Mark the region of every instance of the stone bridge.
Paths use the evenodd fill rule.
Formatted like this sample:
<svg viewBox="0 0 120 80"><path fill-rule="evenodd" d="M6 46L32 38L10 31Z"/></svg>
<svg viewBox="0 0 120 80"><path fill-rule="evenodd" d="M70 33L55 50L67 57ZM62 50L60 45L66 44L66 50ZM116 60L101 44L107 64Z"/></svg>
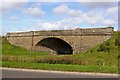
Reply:
<svg viewBox="0 0 120 80"><path fill-rule="evenodd" d="M16 46L20 46L26 48L27 50L36 51L42 51L58 54L68 54L79 53L83 51L86 51L91 48L103 42L111 37L113 33L113 27L106 27L104 28L89 28L83 29L79 28L72 30L54 30L44 31L46 30L41 31L37 31L23 32L11 33L7 33L7 35L6 36L8 41L12 44Z"/></svg>

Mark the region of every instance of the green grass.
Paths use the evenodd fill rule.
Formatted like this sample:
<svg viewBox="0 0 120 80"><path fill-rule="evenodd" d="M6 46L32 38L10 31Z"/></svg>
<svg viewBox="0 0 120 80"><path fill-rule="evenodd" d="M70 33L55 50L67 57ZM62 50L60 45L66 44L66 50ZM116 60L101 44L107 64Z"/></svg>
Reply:
<svg viewBox="0 0 120 80"><path fill-rule="evenodd" d="M24 48L16 46L13 45L9 43L5 37L3 37L2 40L2 55L5 56L3 55L7 56L5 55L9 56L7 55L12 56L29 56L33 57L45 55L49 55L48 54L47 52L40 52L28 51Z"/></svg>
<svg viewBox="0 0 120 80"><path fill-rule="evenodd" d="M118 64L118 55L120 58L120 54L118 54L120 47L115 45L115 39L118 38L118 32L114 32L114 35L108 40L99 45L91 49L86 52L78 53L80 54L68 55L50 55L49 53L43 52L37 52L27 51L26 49L16 46L13 45L8 42L5 37L2 37L2 56L3 66L6 67L10 67L27 68L45 69L59 70L78 71L96 72L111 72L115 73L119 71L117 70ZM101 45L105 45L103 46L107 49L108 48L110 49L106 51L105 50L101 51L97 51L99 50ZM67 67L69 66L71 68L66 68L67 65ZM61 66L60 68L56 66ZM102 67L101 68L101 69L98 68ZM72 69L75 68L77 69ZM34 66L35 65L37 66ZM44 66L45 65L47 66ZM50 66L52 67L49 67Z"/></svg>
<svg viewBox="0 0 120 80"><path fill-rule="evenodd" d="M3 67L6 67L7 65L7 67L20 68L35 69L51 70L56 70L65 71L69 71L84 72L94 72L109 73L118 73L117 67L113 67L107 66L103 67L97 66L86 66L78 65L74 65L68 64L70 65L62 64L53 64L41 63L37 64L39 63L31 63L27 62L25 63L13 62L7 61L3 61L2 64Z"/></svg>
<svg viewBox="0 0 120 80"><path fill-rule="evenodd" d="M120 46L116 46L115 43L115 39L118 38L120 39L120 37L118 37L118 34L120 36L120 32L114 32L113 36L111 38L99 45L98 45L95 47L91 49L86 52L83 52L79 54L76 54L73 56L83 59L85 59L94 61L101 62L99 61L104 62L107 64L105 65L112 66L117 66L118 64L118 57L120 54L119 55L120 50ZM102 51L98 52L98 50L102 44L103 46L104 44L105 48L109 48L109 50L107 51Z"/></svg>
<svg viewBox="0 0 120 80"><path fill-rule="evenodd" d="M2 37L0 35L0 54L2 54Z"/></svg>

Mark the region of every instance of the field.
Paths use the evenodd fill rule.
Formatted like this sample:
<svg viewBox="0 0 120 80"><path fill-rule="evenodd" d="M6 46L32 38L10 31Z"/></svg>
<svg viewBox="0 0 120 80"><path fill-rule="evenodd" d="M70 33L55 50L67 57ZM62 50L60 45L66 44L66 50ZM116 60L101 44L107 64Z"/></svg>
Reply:
<svg viewBox="0 0 120 80"><path fill-rule="evenodd" d="M52 55L46 52L37 52L27 51L26 49L16 46L13 45L9 43L5 37L2 37L2 66L5 67L10 67L25 68L40 69L57 70L73 71L88 72L99 72L114 73L118 73L118 59L120 56L118 53L119 52L120 44L119 46L120 41L118 40L120 40L118 36L118 32L114 32L114 34L110 39L95 47L91 49L86 52L78 53L80 54L68 55Z"/></svg>

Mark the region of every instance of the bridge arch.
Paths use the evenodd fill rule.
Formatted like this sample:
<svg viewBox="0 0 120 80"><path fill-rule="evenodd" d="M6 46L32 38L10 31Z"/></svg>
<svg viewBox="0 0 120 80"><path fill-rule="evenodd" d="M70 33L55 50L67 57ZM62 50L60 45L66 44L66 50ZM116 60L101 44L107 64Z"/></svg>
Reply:
<svg viewBox="0 0 120 80"><path fill-rule="evenodd" d="M54 51L58 54L73 54L73 49L70 44L63 40L59 38L53 37L47 37L49 38L45 38L39 41L35 46L40 46L48 48Z"/></svg>

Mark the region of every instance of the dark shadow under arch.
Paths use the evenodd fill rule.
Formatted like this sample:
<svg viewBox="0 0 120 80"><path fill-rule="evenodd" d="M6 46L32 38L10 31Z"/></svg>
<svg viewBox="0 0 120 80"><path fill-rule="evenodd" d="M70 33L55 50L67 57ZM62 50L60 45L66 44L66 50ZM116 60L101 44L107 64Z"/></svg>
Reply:
<svg viewBox="0 0 120 80"><path fill-rule="evenodd" d="M50 38L46 38L40 41L35 45L37 46L41 46L49 48L53 50L58 54L73 54L73 49L72 48L68 43L61 39L52 37L48 37Z"/></svg>

